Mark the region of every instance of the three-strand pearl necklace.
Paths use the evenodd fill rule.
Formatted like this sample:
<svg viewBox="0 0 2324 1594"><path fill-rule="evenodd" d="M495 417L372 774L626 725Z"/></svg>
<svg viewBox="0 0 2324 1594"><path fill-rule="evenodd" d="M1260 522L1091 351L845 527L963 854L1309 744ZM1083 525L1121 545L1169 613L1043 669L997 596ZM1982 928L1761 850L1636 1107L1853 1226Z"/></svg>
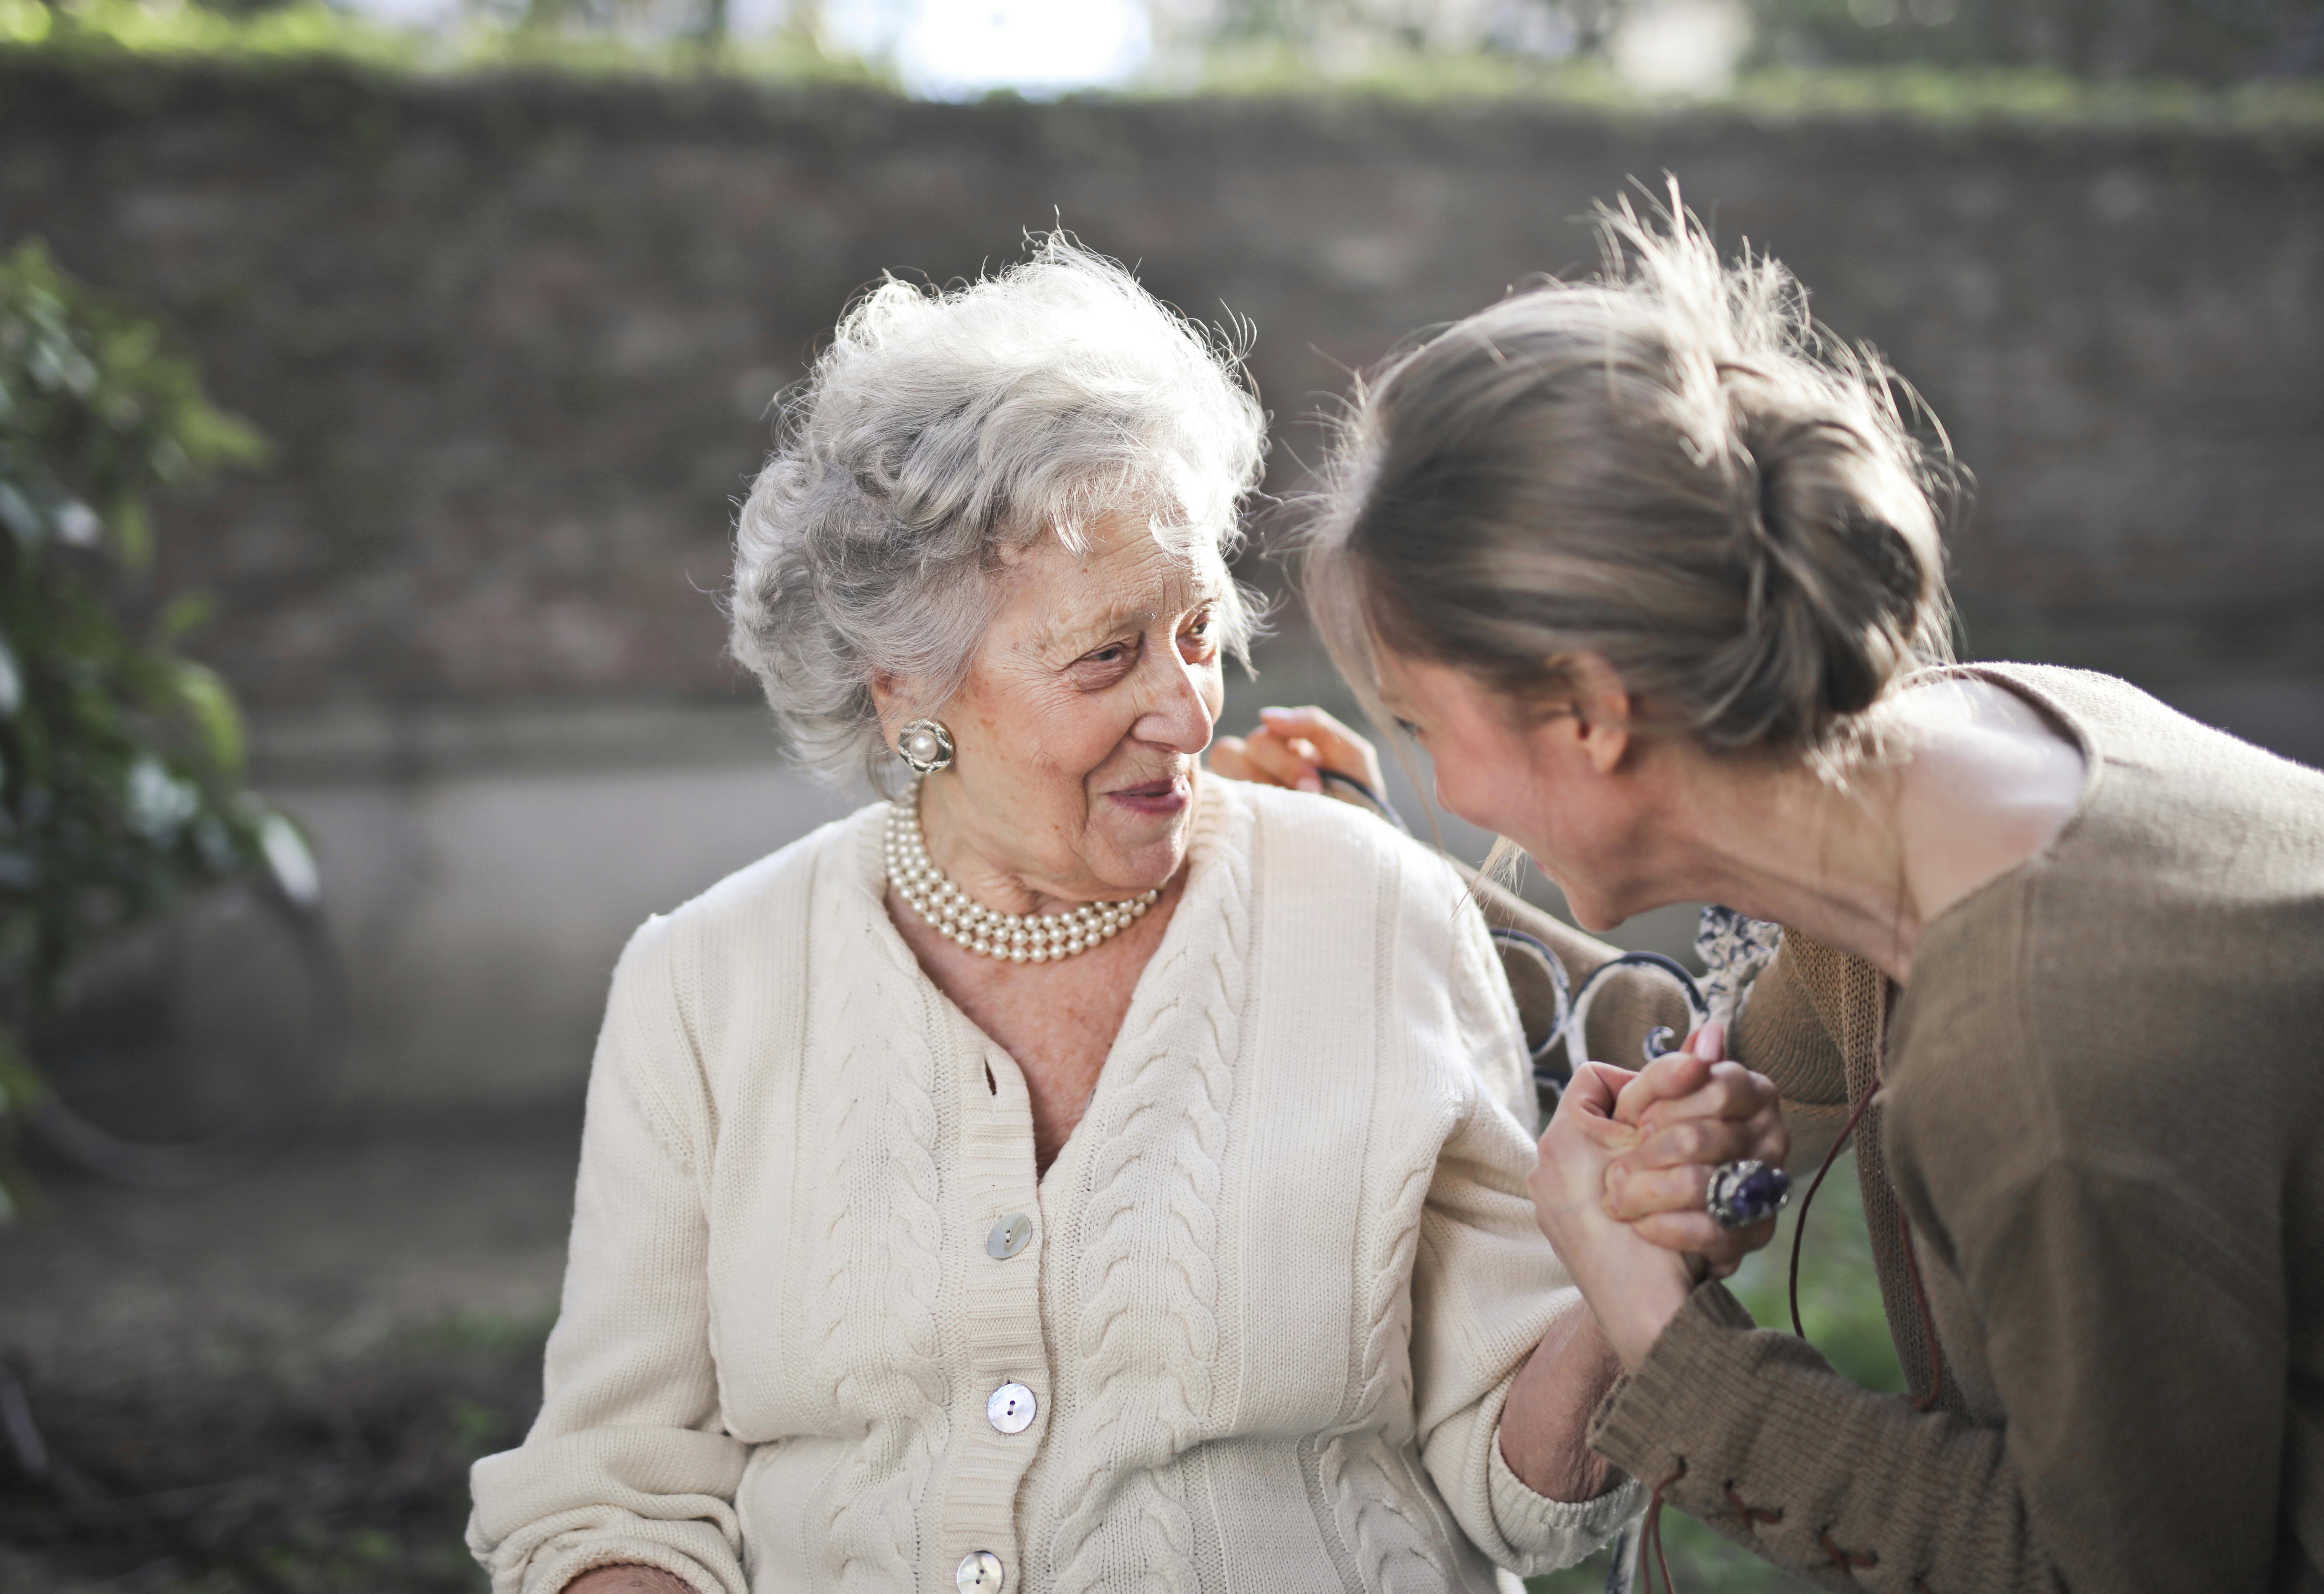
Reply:
<svg viewBox="0 0 2324 1594"><path fill-rule="evenodd" d="M1162 894L1157 887L1127 901L1084 904L1067 912L1055 915L995 913L973 901L935 865L927 852L918 818L919 785L916 780L908 798L891 804L886 822L884 849L887 874L908 906L937 932L973 953L1010 962L1039 963L1062 959L1101 944L1145 914Z"/></svg>

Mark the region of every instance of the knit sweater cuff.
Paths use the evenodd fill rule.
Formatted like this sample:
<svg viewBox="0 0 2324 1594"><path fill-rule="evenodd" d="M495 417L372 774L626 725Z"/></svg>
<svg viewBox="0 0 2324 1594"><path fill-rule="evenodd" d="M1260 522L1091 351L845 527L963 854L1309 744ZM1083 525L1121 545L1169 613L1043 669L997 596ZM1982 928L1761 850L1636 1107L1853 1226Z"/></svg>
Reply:
<svg viewBox="0 0 2324 1594"><path fill-rule="evenodd" d="M1644 1508L1643 1490L1634 1479L1628 1479L1592 1499L1577 1502L1559 1501L1536 1493L1513 1472L1503 1457L1497 1430L1493 1438L1488 1472L1489 1497L1495 1521L1503 1537L1515 1546L1538 1550L1545 1563L1520 1569L1528 1572L1555 1569L1571 1564L1611 1536L1625 1523Z"/></svg>
<svg viewBox="0 0 2324 1594"><path fill-rule="evenodd" d="M586 1543L558 1547L536 1557L525 1570L523 1594L559 1594L568 1584L593 1570L617 1565L648 1566L664 1571L686 1582L698 1594L727 1594L728 1585L685 1555L646 1537L609 1536L590 1538Z"/></svg>
<svg viewBox="0 0 2324 1594"><path fill-rule="evenodd" d="M1660 1333L1637 1369L1615 1384L1600 1406L1589 1437L1593 1451L1636 1478L1655 1483L1679 1470L1680 1436L1715 1431L1733 1413L1733 1391L1748 1375L1741 1361L1748 1351L1739 1336L1757 1327L1750 1314L1721 1285L1711 1281L1697 1287Z"/></svg>

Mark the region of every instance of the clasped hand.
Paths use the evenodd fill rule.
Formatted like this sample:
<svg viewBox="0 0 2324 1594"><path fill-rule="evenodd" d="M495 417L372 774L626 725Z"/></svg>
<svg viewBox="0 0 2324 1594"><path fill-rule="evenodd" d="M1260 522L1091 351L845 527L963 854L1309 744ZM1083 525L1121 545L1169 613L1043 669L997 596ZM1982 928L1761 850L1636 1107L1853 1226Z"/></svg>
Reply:
<svg viewBox="0 0 2324 1594"><path fill-rule="evenodd" d="M1536 1166L1528 1181L1538 1223L1572 1274L1624 1367L1634 1369L1701 1277L1724 1277L1775 1234L1775 1219L1738 1231L1720 1229L1705 1207L1711 1176L1724 1163L1753 1157L1779 1166L1789 1150L1775 1092L1769 1081L1726 1057L1724 1027L1713 1023L1696 1032L1683 1047L1635 1072L1593 1062L1578 1069L1541 1140Z"/></svg>

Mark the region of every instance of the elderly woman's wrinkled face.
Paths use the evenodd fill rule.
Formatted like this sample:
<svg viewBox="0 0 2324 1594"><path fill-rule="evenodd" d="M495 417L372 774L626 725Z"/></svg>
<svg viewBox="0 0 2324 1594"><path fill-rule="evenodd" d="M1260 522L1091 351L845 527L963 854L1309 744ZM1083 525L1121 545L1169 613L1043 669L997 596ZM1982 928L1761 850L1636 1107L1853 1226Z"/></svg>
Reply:
<svg viewBox="0 0 2324 1594"><path fill-rule="evenodd" d="M979 898L1020 891L1052 899L1112 899L1167 882L1186 856L1202 755L1222 702L1217 611L1230 578L1206 539L1182 552L1158 542L1141 516L1099 521L1078 556L1047 538L1010 559L1001 606L981 643L964 689L938 713L956 740L955 762L923 787L923 821L936 861Z"/></svg>

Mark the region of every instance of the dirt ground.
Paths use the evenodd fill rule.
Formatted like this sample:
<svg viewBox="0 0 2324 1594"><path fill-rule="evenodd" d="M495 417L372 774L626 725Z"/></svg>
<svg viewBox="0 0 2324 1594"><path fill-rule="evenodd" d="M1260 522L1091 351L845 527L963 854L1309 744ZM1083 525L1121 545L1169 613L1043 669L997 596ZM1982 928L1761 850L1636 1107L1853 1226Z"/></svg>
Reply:
<svg viewBox="0 0 2324 1594"><path fill-rule="evenodd" d="M163 1193L116 1190L48 1168L45 1210L0 1233L0 1594L289 1594L476 1589L484 1581L460 1546L468 1461L517 1437L538 1400L538 1358L561 1274L578 1130L577 1106L559 1105L329 1125L268 1166L199 1191Z"/></svg>

